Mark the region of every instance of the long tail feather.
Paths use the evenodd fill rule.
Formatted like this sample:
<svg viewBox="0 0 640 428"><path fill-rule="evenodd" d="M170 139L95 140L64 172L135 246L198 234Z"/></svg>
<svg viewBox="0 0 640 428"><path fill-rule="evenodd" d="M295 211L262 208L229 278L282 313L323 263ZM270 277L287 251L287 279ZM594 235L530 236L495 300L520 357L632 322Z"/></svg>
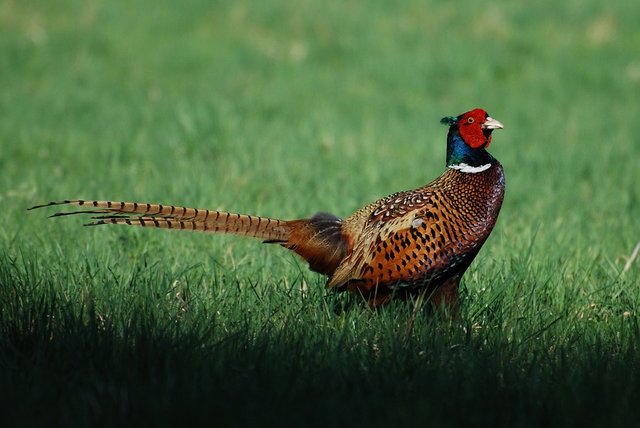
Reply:
<svg viewBox="0 0 640 428"><path fill-rule="evenodd" d="M227 233L258 238L272 242L286 242L290 235L290 227L286 226L291 222L276 219L211 210L168 205L130 202L66 200L31 207L29 210L45 207L67 205L89 207L89 209L75 211L54 213L51 217L75 215L93 215L92 220L87 226L94 226L106 224L118 224L166 229L189 230L218 233Z"/></svg>
<svg viewBox="0 0 640 428"><path fill-rule="evenodd" d="M87 208L75 211L54 213L50 217L78 215L88 215L91 221L84 226L96 226L110 224L166 229L200 231L205 232L234 234L262 239L265 243L278 243L302 256L309 264L312 270L331 276L339 264L350 250L351 242L343 235L341 225L343 220L330 214L319 213L308 219L284 220L212 210L167 205L131 202L65 200L31 207L30 210L46 207L69 205Z"/></svg>

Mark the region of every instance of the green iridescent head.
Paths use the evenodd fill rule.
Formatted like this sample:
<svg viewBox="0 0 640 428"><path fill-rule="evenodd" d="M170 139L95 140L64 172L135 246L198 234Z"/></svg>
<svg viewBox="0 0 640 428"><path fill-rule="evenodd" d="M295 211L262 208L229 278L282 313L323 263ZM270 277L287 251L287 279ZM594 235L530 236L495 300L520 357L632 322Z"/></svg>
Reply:
<svg viewBox="0 0 640 428"><path fill-rule="evenodd" d="M489 116L485 110L477 108L457 116L448 116L441 119L441 123L449 126L447 150L447 165L466 165L474 167L491 163L492 157L486 151L492 140L492 131L503 128L502 124Z"/></svg>

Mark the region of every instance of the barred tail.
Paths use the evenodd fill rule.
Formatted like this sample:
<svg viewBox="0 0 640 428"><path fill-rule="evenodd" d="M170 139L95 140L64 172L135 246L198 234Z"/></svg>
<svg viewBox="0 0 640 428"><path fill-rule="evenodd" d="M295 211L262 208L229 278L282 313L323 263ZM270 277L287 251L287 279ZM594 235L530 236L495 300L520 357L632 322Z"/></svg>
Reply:
<svg viewBox="0 0 640 428"><path fill-rule="evenodd" d="M270 242L287 242L291 233L290 223L296 223L287 221L221 211L157 204L130 202L66 200L32 207L28 210L52 206L69 205L89 207L83 210L54 213L51 217L74 215L91 215L91 221L85 226L94 226L106 224L118 224L165 229L188 230L217 233L226 233L258 238Z"/></svg>
<svg viewBox="0 0 640 428"><path fill-rule="evenodd" d="M66 205L79 206L87 208L75 211L54 213L51 217L74 215L90 215L91 221L85 226L94 226L108 224L120 224L145 227L233 234L258 238L268 243L277 243L297 253L308 262L312 270L328 275L332 274L350 250L353 241L342 233L342 219L326 213L319 213L310 218L289 221L211 210L157 204L105 201L66 200L32 207L28 210L46 207Z"/></svg>

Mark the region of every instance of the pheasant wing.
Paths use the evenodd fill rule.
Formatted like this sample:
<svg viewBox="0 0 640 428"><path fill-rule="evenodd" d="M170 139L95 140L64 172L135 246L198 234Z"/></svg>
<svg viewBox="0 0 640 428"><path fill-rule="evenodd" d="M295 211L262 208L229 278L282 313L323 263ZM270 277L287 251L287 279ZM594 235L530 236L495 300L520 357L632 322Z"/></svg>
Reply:
<svg viewBox="0 0 640 428"><path fill-rule="evenodd" d="M441 189L419 190L392 195L382 200L372 208L350 256L338 267L328 283L328 287L339 287L352 283L362 291L368 291L378 286L397 284L412 286L422 286L456 267L480 247L468 234L470 219L464 217L447 198Z"/></svg>

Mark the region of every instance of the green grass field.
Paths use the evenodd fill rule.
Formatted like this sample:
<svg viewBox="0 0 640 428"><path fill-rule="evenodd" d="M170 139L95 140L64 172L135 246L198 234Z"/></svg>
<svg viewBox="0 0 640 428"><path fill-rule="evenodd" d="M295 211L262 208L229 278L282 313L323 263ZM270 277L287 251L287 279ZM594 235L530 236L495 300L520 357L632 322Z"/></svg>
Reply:
<svg viewBox="0 0 640 428"><path fill-rule="evenodd" d="M628 263L640 236L640 1L579 1L523 3L341 1L70 1L28 2L0 0L0 422L1 426L191 425L236 426L637 426L640 421L640 257ZM458 320L420 312L410 335L405 338L413 304L398 302L373 312L353 297L324 290L324 279L287 251L241 238L111 227L82 228L80 218L47 219L48 211L25 212L30 205L66 198L135 200L222 209L281 218L299 218L324 210L344 217L373 199L432 181L444 168L446 130L438 119L478 106L506 125L494 135L491 152L505 165L508 192L496 229L463 280L463 303Z"/></svg>

